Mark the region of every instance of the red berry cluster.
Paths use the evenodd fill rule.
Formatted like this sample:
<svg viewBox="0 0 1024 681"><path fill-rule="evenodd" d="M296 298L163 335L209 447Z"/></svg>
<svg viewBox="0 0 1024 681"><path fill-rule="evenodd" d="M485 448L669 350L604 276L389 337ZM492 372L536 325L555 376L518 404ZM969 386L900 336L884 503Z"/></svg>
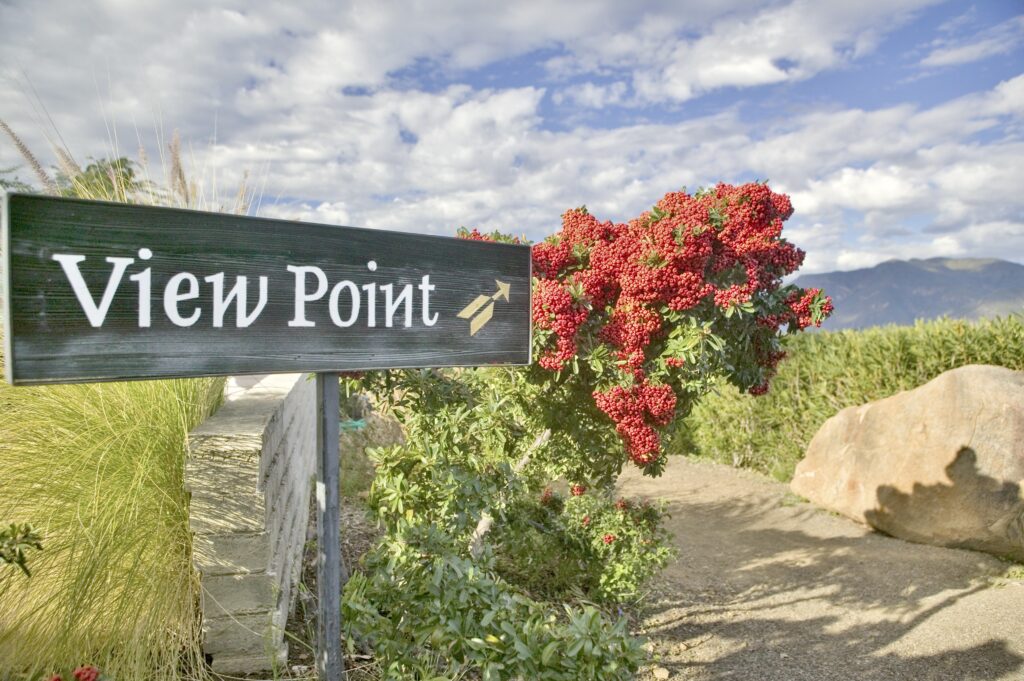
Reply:
<svg viewBox="0 0 1024 681"><path fill-rule="evenodd" d="M653 385L646 382L629 387L614 386L604 393L597 392L593 394L597 406L615 422L617 430L625 441L629 456L637 465L644 466L656 460L660 452L660 439L655 426L666 426L675 414L676 396L670 385Z"/></svg>
<svg viewBox="0 0 1024 681"><path fill-rule="evenodd" d="M823 293L821 289L813 288L800 291L795 291L787 297L785 301L786 311L773 315L765 315L758 319L758 323L776 329L784 325L790 325L797 329L803 329L813 325L821 327L821 322L833 312L834 308L830 298ZM813 309L816 304L820 306L820 313L816 320Z"/></svg>
<svg viewBox="0 0 1024 681"><path fill-rule="evenodd" d="M812 305L820 299L821 295L821 289L815 288L805 290L802 296L794 294L787 302L787 303L796 319L797 326L802 329L807 327L815 323L820 327L821 321L815 322L812 312ZM833 310L831 299L825 297L822 307L822 315L826 317L830 315Z"/></svg>
<svg viewBox="0 0 1024 681"><path fill-rule="evenodd" d="M555 346L547 351L537 361L543 368L555 371L562 369L565 363L574 357L577 351L576 337L578 329L588 319L588 311L582 304L575 302L569 289L558 280L542 280L537 282L533 292L532 305L532 315L535 328L552 331L556 339Z"/></svg>
<svg viewBox="0 0 1024 681"><path fill-rule="evenodd" d="M461 238L469 240L482 240L480 241L491 240L481 233L478 228L474 228L471 230L465 231L459 235Z"/></svg>
<svg viewBox="0 0 1024 681"><path fill-rule="evenodd" d="M85 665L77 668L71 673L75 681L97 681L101 678L99 669L91 665ZM54 674L46 681L63 681L63 677L59 674Z"/></svg>
<svg viewBox="0 0 1024 681"><path fill-rule="evenodd" d="M620 299L620 303L612 312L610 320L598 334L599 338L618 348L617 355L628 369L639 370L645 361L645 351L662 327L662 317L650 307L628 300L624 301Z"/></svg>
<svg viewBox="0 0 1024 681"><path fill-rule="evenodd" d="M477 227L470 230L463 227L458 230L457 234L458 238L469 240L486 241L500 241L508 243L518 244L523 243L519 237L511 237L500 233L496 231L489 234L481 233Z"/></svg>
<svg viewBox="0 0 1024 681"><path fill-rule="evenodd" d="M572 496L576 497L584 495L586 492L586 486L579 484L575 484L570 487L570 492Z"/></svg>

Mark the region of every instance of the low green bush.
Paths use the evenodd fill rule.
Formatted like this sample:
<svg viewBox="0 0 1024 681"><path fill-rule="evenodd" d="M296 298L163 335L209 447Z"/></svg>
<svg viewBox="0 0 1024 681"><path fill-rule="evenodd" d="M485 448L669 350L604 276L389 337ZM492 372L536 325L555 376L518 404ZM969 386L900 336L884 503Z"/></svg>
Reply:
<svg viewBox="0 0 1024 681"><path fill-rule="evenodd" d="M561 617L550 607L528 597L494 574L489 554L475 560L453 551L453 537L427 524L412 524L386 536L366 558L366 571L355 574L347 584L343 601L343 618L350 647L360 640L371 645L384 680L437 681L459 678L472 671L485 681L520 679L618 681L632 678L645 656L637 640L629 635L624 618L613 624L596 607L565 607Z"/></svg>
<svg viewBox="0 0 1024 681"><path fill-rule="evenodd" d="M788 357L783 361L767 395L755 398L723 385L695 406L690 417L675 430L669 448L674 453L693 454L740 467L755 469L784 481L789 480L814 434L828 418L844 408L877 400L924 384L947 370L970 364L991 364L1024 371L1024 317L1015 316L972 322L945 319L915 324L909 327L889 326L856 331L825 332L787 337L784 342Z"/></svg>

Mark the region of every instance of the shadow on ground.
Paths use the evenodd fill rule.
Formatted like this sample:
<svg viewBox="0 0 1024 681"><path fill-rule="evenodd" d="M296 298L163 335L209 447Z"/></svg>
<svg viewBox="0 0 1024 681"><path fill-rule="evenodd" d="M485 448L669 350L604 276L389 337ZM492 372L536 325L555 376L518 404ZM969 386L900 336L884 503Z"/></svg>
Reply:
<svg viewBox="0 0 1024 681"><path fill-rule="evenodd" d="M784 486L718 465L674 459L660 480L624 475L623 493L666 498L672 517L669 522L681 553L678 561L668 568L645 619L645 628L661 664L678 679L814 680L899 680L930 681L1024 679L1024 631L1020 618L1024 608L1024 586L1019 582L997 583L1007 565L985 554L912 544L878 534L845 519L822 512L790 496Z"/></svg>

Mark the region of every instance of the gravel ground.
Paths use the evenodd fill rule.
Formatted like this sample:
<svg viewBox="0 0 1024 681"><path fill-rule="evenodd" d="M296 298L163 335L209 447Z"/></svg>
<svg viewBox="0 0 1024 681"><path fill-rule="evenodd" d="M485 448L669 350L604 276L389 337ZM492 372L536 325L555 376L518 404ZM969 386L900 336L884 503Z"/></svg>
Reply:
<svg viewBox="0 0 1024 681"><path fill-rule="evenodd" d="M678 458L671 461L664 476L655 480L628 472L620 481L625 495L667 499L672 516L668 521L681 555L666 571L645 609L642 628L658 661L645 678L756 681L1024 681L1024 580L1007 577L1010 565L986 554L914 544L884 536L847 519L817 509L790 494L786 486L750 473L715 464Z"/></svg>

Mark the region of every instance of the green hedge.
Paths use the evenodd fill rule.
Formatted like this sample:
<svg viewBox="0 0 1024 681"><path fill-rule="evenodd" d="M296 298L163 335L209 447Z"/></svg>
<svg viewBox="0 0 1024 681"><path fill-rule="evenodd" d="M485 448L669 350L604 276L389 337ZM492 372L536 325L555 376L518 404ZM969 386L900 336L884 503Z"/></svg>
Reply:
<svg viewBox="0 0 1024 681"><path fill-rule="evenodd" d="M1024 317L1018 315L973 323L950 319L918 323L912 327L890 326L862 330L802 334L786 339L788 356L783 362L767 396L755 398L727 386L705 397L669 440L669 452L693 454L736 466L754 469L784 481L790 479L809 442L825 420L843 408L876 400L923 384L947 370L969 364L992 364L1024 371Z"/></svg>

